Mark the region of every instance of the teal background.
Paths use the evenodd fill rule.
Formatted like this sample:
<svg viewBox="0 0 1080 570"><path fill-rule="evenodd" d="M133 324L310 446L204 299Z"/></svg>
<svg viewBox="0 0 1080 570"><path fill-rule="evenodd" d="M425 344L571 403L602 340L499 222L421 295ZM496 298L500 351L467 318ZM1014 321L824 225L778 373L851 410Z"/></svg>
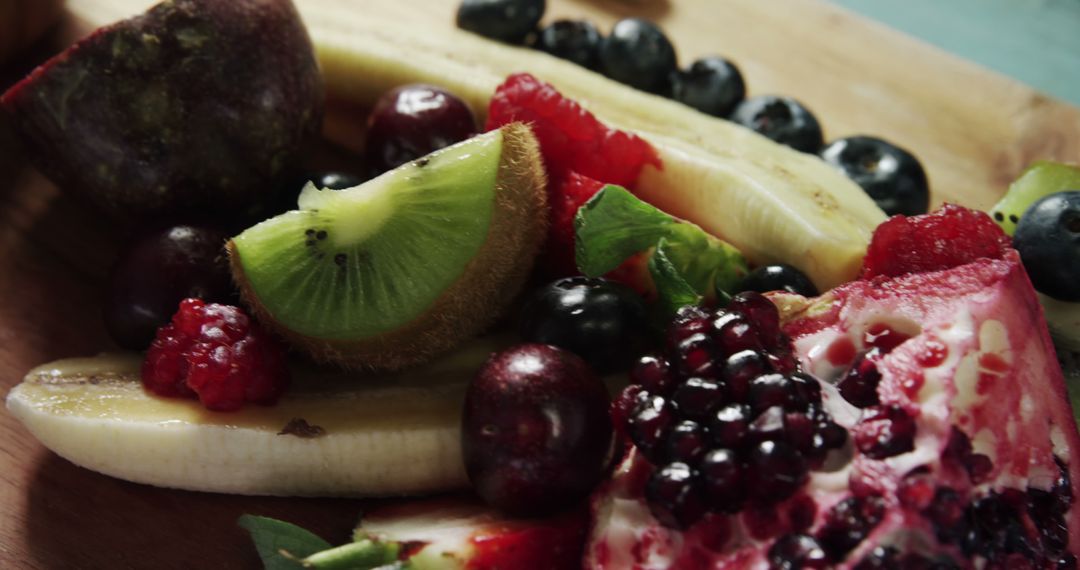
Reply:
<svg viewBox="0 0 1080 570"><path fill-rule="evenodd" d="M874 19L970 60L1014 78L1061 99L1080 106L1080 0L831 0L837 4Z"/></svg>

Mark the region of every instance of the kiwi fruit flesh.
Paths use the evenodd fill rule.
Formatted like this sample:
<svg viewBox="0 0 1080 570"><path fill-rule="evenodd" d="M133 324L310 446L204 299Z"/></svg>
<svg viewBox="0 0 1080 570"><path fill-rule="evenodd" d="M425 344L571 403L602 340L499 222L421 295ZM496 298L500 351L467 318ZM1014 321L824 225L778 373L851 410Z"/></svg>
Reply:
<svg viewBox="0 0 1080 570"><path fill-rule="evenodd" d="M991 210L991 215L1009 236L1013 236L1020 218L1034 202L1047 195L1068 190L1080 190L1080 166L1046 161L1040 161L1031 165L1012 183L1004 196Z"/></svg>
<svg viewBox="0 0 1080 570"><path fill-rule="evenodd" d="M261 321L319 361L335 363L347 368L393 370L423 362L458 345L493 323L523 286L546 232L548 220L545 172L536 139L528 125L514 123L446 148L388 172L357 187L343 190L318 190L311 184L301 192L296 209L247 229L227 243L232 271L246 304Z"/></svg>

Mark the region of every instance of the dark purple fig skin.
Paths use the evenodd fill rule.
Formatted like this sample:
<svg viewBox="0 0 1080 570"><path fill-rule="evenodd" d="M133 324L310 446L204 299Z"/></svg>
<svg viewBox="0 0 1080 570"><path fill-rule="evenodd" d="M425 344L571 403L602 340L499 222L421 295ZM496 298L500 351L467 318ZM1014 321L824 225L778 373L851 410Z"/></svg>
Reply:
<svg viewBox="0 0 1080 570"><path fill-rule="evenodd" d="M511 515L534 516L550 513L573 505L584 499L604 477L612 442L612 426L609 413L609 397L606 387L581 358L570 352L550 345L522 344L492 355L473 380L466 394L463 418L462 443L466 470L477 494L489 504Z"/></svg>
<svg viewBox="0 0 1080 570"><path fill-rule="evenodd" d="M41 66L0 98L29 154L41 170L57 184L82 193L116 219L131 220L147 216L189 214L203 218L211 210L231 218L258 211L260 200L270 199L276 179L294 165L303 149L319 134L324 102L323 84L310 40L291 0L170 0L157 5L146 13L99 30Z"/></svg>

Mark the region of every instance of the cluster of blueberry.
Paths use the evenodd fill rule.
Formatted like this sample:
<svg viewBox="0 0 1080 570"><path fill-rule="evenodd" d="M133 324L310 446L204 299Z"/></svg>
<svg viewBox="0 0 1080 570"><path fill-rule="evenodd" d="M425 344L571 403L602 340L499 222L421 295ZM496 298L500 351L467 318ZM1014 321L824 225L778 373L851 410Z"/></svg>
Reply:
<svg viewBox="0 0 1080 570"><path fill-rule="evenodd" d="M580 20L557 20L540 29L539 24L546 7L545 0L464 0L458 10L457 25L461 28L495 40L518 45L527 45L601 73L610 78L640 90L668 97L707 114L726 119L747 127L775 141L803 152L819 155L862 187L887 214L915 215L925 213L929 206L929 184L921 163L909 152L877 137L857 136L838 139L826 146L822 129L817 119L803 104L791 97L767 95L746 98L745 82L738 67L725 58L714 56L698 59L684 69L679 69L675 47L663 31L653 23L639 18L628 18L617 22L605 38L591 22Z"/></svg>

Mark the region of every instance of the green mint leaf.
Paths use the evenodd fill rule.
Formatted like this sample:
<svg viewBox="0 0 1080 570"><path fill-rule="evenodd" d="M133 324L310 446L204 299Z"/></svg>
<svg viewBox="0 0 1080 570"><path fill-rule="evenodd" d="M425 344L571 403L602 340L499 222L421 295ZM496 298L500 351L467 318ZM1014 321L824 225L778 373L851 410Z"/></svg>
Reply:
<svg viewBox="0 0 1080 570"><path fill-rule="evenodd" d="M300 560L318 552L332 548L330 544L316 535L296 525L271 518L251 515L242 515L237 523L249 532L266 570L295 570L304 568Z"/></svg>
<svg viewBox="0 0 1080 570"><path fill-rule="evenodd" d="M695 305L701 302L702 297L691 284L686 281L671 259L670 254L670 246L665 238L660 238L648 264L649 271L657 290L659 301L665 312L671 314L686 305Z"/></svg>
<svg viewBox="0 0 1080 570"><path fill-rule="evenodd" d="M624 260L655 245L659 239L668 235L668 227L679 224L676 219L639 199L623 188L615 185L607 185L582 206L575 215L575 260L580 271L590 277L600 276L618 267Z"/></svg>
<svg viewBox="0 0 1080 570"><path fill-rule="evenodd" d="M644 202L619 186L607 185L579 209L575 217L575 252L578 268L587 276L594 277L602 275L616 268L629 257L655 247L661 239L666 241L666 260L661 265L662 273L669 282L665 284L670 290L672 273L676 274L695 291L699 298L716 296L724 298L731 294L748 271L746 261L737 249L689 222L677 219Z"/></svg>

